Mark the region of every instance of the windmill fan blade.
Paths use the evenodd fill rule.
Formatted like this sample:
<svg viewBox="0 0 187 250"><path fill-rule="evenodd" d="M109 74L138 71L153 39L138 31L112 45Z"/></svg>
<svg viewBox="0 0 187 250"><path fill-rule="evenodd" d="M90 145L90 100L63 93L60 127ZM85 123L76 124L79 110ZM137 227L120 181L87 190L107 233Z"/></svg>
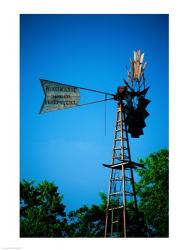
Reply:
<svg viewBox="0 0 187 250"><path fill-rule="evenodd" d="M144 70L146 68L147 64L147 62L145 62L143 68Z"/></svg>
<svg viewBox="0 0 187 250"><path fill-rule="evenodd" d="M140 59L140 63L143 63L144 55L144 54L143 52Z"/></svg>
<svg viewBox="0 0 187 250"><path fill-rule="evenodd" d="M131 91L133 91L133 89L125 79L123 79L124 82Z"/></svg>
<svg viewBox="0 0 187 250"><path fill-rule="evenodd" d="M139 138L141 134L142 136L144 133L143 134L143 129L139 128L137 129L132 129L128 131L131 135L132 138Z"/></svg>
<svg viewBox="0 0 187 250"><path fill-rule="evenodd" d="M140 95L144 95L144 97L149 89L149 87L145 88L142 92L141 90Z"/></svg>
<svg viewBox="0 0 187 250"><path fill-rule="evenodd" d="M134 52L134 61L138 60L137 59L137 54L135 50Z"/></svg>
<svg viewBox="0 0 187 250"><path fill-rule="evenodd" d="M143 113L142 111L142 116L145 120L149 115L149 114L145 109Z"/></svg>
<svg viewBox="0 0 187 250"><path fill-rule="evenodd" d="M141 55L140 48L137 52L137 61L140 61L140 57Z"/></svg>
<svg viewBox="0 0 187 250"><path fill-rule="evenodd" d="M138 80L141 80L141 75L142 69L142 65L140 63L138 73Z"/></svg>
<svg viewBox="0 0 187 250"><path fill-rule="evenodd" d="M138 106L140 109L144 109L151 101L147 99L145 99L142 95L139 99Z"/></svg>

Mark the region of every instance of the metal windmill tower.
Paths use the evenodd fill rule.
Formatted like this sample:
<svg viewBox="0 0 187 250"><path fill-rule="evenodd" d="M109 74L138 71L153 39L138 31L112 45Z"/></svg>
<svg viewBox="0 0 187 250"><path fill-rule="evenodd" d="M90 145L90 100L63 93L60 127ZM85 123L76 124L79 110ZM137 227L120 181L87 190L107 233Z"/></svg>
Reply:
<svg viewBox="0 0 187 250"><path fill-rule="evenodd" d="M143 129L146 125L144 120L146 119L149 114L146 110L146 107L150 101L144 97L150 87L145 88L145 81L144 72L146 65L144 62L144 53L141 54L139 49L136 53L135 51L133 60L130 59L130 67L127 80L124 80L124 85L119 87L116 94L113 94L91 89L59 83L51 81L40 79L45 94L45 98L41 108L40 113L74 107L92 104L100 102L105 102L109 100L113 100L117 101L117 107L112 154L112 164L102 164L106 167L110 168L110 175L107 206L106 211L106 216L104 237L128 237L128 231L133 229L135 233L140 230L139 221L139 217L137 200L135 186L133 170L139 167L143 167L143 165L132 161L129 142L129 133L133 138L137 138L143 134ZM105 95L105 99L82 104L79 103L80 99L80 90L91 91ZM133 216L134 225L132 223L132 218L129 218L130 214L130 209ZM106 96L112 96L109 98Z"/></svg>
<svg viewBox="0 0 187 250"><path fill-rule="evenodd" d="M130 60L130 69L128 72L128 81L124 80L125 86L120 86L114 98L118 103L117 108L112 155L112 163L108 165L103 163L103 165L110 168L110 174L108 198L106 213L105 232L105 237L127 237L130 230L136 234L140 235L140 225L136 193L133 170L139 167L143 167L143 165L132 161L131 156L128 133L131 137L136 138L143 134L143 129L146 125L144 121L149 114L146 110L146 106L151 102L145 98L148 88L145 88L144 70L147 63L143 64L144 55L139 50L134 53L134 60ZM134 217L134 225L130 225L130 212Z"/></svg>

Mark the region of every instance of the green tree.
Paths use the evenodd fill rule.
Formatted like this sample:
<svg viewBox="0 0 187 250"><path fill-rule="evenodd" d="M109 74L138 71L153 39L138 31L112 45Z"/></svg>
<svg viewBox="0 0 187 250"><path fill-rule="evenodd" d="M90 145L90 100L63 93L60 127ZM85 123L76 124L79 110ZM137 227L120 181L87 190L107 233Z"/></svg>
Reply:
<svg viewBox="0 0 187 250"><path fill-rule="evenodd" d="M168 178L168 171L169 153L167 149L162 149L156 153L150 154L144 161L140 161L145 164L146 169L137 170L141 178L137 185L137 189L138 193L140 199L139 206L140 211L144 214L149 232L149 237L168 237L168 225L169 217L168 219L169 207L169 201Z"/></svg>
<svg viewBox="0 0 187 250"><path fill-rule="evenodd" d="M36 185L32 182L30 182L23 180L20 185L20 236L23 237L104 237L105 218L107 202L107 197L104 193L100 193L101 204L97 205L92 205L91 207L85 206L70 212L66 218L65 207L62 202L63 196L57 192L58 188L52 183L45 181L40 184ZM139 216L137 218L133 203L127 200L126 206L127 212L126 216L127 228L127 237L168 237L168 164L169 154L168 150L163 149L158 152L150 155L144 160L140 161L145 164L146 169L138 170L140 179L136 186L138 197ZM118 202L116 199L112 202ZM122 225L119 224L120 229Z"/></svg>
<svg viewBox="0 0 187 250"><path fill-rule="evenodd" d="M29 182L30 181L23 180L20 184L20 237L63 237L67 236L66 232L67 224L66 218L65 207L62 202L63 196L57 192L58 188L52 183L46 182L48 181L44 181L40 184L36 185L35 186L33 181Z"/></svg>
<svg viewBox="0 0 187 250"><path fill-rule="evenodd" d="M104 193L100 193L100 197L102 201L103 202L99 205L93 205L89 208L88 206L84 206L75 211L71 211L68 215L69 221L69 233L68 233L70 237L104 237L105 216L105 212L107 200L106 196Z"/></svg>

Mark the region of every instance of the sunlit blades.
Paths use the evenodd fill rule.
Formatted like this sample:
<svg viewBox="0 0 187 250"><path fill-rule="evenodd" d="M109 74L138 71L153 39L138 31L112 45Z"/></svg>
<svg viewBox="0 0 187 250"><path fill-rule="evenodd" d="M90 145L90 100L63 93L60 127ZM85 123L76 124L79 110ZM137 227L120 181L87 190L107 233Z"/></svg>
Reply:
<svg viewBox="0 0 187 250"><path fill-rule="evenodd" d="M130 69L131 69L129 73L130 73L131 82L132 81L141 81L141 79L143 75L146 64L146 62L143 66L144 54L144 53L141 54L140 50L136 51L138 52L134 51L134 60L131 60L131 65Z"/></svg>

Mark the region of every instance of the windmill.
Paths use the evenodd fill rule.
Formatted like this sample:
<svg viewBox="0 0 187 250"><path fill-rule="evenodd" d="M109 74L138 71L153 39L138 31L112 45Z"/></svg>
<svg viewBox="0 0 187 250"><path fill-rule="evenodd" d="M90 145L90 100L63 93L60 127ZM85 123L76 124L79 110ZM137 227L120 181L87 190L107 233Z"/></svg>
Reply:
<svg viewBox="0 0 187 250"><path fill-rule="evenodd" d="M140 230L139 224L139 216L133 171L137 168L143 168L143 165L132 161L129 142L129 133L132 138L138 138L143 134L143 130L146 126L145 121L149 114L146 110L147 105L151 102L145 96L149 88L145 86L145 78L144 73L146 65L144 61L144 54L139 50L134 52L134 58L130 60L130 68L128 71L128 76L126 81L124 78L124 85L117 88L117 92L115 94L92 89L41 79L40 80L45 96L40 112L41 113L69 108L77 107L113 100L117 102L117 107L112 154L112 164L103 164L103 166L110 169L110 174L106 214L104 237L128 237L128 231L131 226L135 232L136 231ZM80 104L80 91L82 90L89 91L97 93L104 94L105 98L101 100ZM130 209L133 211L135 224L133 225L129 225L129 213Z"/></svg>

